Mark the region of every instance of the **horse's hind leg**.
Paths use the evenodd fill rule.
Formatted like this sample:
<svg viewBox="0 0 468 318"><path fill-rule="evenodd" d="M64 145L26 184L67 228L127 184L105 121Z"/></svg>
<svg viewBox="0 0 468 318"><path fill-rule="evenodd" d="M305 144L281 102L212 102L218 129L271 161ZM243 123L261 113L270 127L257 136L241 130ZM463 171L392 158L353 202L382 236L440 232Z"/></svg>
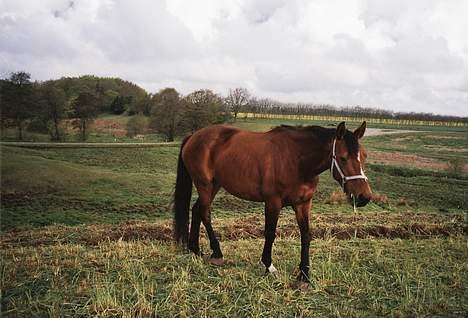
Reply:
<svg viewBox="0 0 468 318"><path fill-rule="evenodd" d="M205 226L210 242L210 247L213 253L212 252L211 258L213 263L219 265L222 263L223 254L222 254L219 242L216 236L212 227L211 220L210 206L216 194L220 189L219 185L213 183L208 184L210 185L197 186L197 188L199 195L198 201L199 205L198 207L201 220Z"/></svg>
<svg viewBox="0 0 468 318"><path fill-rule="evenodd" d="M300 272L298 278L298 279L302 281L309 282L309 250L311 237L310 233L309 222L310 201L304 203L299 205L293 206L295 212L298 225L300 230L301 238L301 259L299 267Z"/></svg>
<svg viewBox="0 0 468 318"><path fill-rule="evenodd" d="M198 198L192 208L192 218L189 237L188 246L189 250L196 254L197 255L201 255L199 244L199 237L201 220L199 199Z"/></svg>

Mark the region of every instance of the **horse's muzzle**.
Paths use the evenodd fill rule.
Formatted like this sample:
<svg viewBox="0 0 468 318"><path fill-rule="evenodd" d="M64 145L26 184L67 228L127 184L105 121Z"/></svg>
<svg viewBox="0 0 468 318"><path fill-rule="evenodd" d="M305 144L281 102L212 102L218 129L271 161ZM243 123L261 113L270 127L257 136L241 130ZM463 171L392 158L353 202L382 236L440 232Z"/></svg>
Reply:
<svg viewBox="0 0 468 318"><path fill-rule="evenodd" d="M362 195L358 195L356 199L356 206L358 207L362 207L366 205L370 201L370 197L366 196L361 194Z"/></svg>

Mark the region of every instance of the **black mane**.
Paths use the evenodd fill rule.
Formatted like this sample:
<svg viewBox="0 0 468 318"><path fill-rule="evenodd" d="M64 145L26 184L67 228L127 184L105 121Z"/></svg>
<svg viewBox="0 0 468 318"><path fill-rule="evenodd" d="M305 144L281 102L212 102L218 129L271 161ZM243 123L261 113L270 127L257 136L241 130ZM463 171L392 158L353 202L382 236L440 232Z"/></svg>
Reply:
<svg viewBox="0 0 468 318"><path fill-rule="evenodd" d="M303 132L311 132L315 134L320 140L320 141L325 143L330 141L334 136L337 128L326 128L319 126L305 126L299 125L295 126L289 125L281 125L273 128L270 132L292 131ZM358 140L354 134L350 131L346 130L344 137L345 144L351 156L356 157L359 151L359 144Z"/></svg>

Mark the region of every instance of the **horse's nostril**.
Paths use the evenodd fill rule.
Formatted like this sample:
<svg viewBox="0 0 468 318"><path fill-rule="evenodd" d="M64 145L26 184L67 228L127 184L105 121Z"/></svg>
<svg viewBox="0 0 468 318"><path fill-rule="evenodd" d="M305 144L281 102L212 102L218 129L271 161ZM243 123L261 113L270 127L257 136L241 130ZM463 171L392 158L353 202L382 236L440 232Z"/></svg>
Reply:
<svg viewBox="0 0 468 318"><path fill-rule="evenodd" d="M358 199L357 201L357 205L360 207L365 206L370 200L370 198L366 196L362 195L359 195L357 199Z"/></svg>

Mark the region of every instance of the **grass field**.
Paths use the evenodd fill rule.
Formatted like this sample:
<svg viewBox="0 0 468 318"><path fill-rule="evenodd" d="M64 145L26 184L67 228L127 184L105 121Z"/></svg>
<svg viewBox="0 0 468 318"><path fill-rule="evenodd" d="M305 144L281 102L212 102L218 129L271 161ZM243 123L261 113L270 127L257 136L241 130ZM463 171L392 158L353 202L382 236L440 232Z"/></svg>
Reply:
<svg viewBox="0 0 468 318"><path fill-rule="evenodd" d="M468 181L466 167L468 131L429 131L368 137L362 139L369 152L368 175L374 192L380 195L354 216L349 205L339 194L339 188L326 172L322 175L318 193L315 198L311 223L314 240L311 245L311 285L305 290L296 288L294 278L299 260L298 231L290 208L283 211L273 252L274 264L280 270L277 276L265 276L258 263L262 247L262 205L239 200L221 191L213 206L214 227L220 237L227 264L219 268L212 267L200 259L177 250L171 242L171 218L170 209L178 147L111 148L25 148L1 146L1 303L3 316L62 316L141 317L152 316L165 317L182 316L228 317L237 316L371 317L382 316L405 317L464 317L468 315L467 199ZM237 125L256 130L265 130L280 123L272 121L240 121ZM209 254L208 242L203 238L201 248ZM462 169L449 170L456 160Z"/></svg>

